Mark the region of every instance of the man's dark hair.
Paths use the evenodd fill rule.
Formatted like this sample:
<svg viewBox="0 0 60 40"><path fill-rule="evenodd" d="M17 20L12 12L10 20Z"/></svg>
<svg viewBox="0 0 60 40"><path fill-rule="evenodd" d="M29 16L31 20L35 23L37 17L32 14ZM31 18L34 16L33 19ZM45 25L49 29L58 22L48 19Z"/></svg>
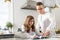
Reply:
<svg viewBox="0 0 60 40"><path fill-rule="evenodd" d="M37 6L42 5L44 4L41 2L37 2L36 4Z"/></svg>

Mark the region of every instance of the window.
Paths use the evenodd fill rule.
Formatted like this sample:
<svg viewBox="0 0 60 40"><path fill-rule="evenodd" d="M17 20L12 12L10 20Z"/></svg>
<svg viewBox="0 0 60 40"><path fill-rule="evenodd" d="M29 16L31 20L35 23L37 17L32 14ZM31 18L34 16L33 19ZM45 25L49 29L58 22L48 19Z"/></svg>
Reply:
<svg viewBox="0 0 60 40"><path fill-rule="evenodd" d="M5 27L6 23L8 20L8 9L7 4L3 1L5 0L0 0L0 27L3 28Z"/></svg>

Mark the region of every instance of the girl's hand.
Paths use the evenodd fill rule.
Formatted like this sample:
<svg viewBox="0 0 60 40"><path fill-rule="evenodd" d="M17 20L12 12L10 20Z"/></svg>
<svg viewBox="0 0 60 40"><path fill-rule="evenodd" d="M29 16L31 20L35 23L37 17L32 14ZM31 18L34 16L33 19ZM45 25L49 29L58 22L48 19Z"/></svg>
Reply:
<svg viewBox="0 0 60 40"><path fill-rule="evenodd" d="M39 37L35 35L34 38L35 38Z"/></svg>

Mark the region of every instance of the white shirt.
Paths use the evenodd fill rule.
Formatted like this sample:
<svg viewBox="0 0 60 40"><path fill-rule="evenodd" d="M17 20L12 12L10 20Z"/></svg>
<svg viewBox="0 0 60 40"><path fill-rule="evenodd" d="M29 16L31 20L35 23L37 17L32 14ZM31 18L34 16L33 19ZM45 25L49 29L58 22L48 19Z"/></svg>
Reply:
<svg viewBox="0 0 60 40"><path fill-rule="evenodd" d="M26 38L34 38L35 34L36 36L35 32L33 32L30 28L30 32L28 34L26 31L24 25L22 25L21 28L22 32L26 33Z"/></svg>
<svg viewBox="0 0 60 40"><path fill-rule="evenodd" d="M50 13L44 13L46 14L41 14L43 15L39 14L38 17L36 28L37 33L40 34L39 30L40 32L40 30L44 33L48 30L49 30L51 35L55 33L54 30L56 24L55 19Z"/></svg>

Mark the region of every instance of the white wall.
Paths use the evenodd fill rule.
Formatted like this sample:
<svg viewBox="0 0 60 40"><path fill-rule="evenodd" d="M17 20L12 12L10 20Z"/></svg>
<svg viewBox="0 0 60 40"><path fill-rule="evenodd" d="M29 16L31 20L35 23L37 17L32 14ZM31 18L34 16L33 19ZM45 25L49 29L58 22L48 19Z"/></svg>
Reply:
<svg viewBox="0 0 60 40"><path fill-rule="evenodd" d="M13 24L13 0L10 1L12 2L7 3L8 5L8 21L12 22Z"/></svg>
<svg viewBox="0 0 60 40"><path fill-rule="evenodd" d="M60 0L56 0L57 2L56 1L57 4L59 7L58 9L54 11L56 20L56 27L60 29L60 4ZM59 5L58 5L58 4L59 4Z"/></svg>
<svg viewBox="0 0 60 40"><path fill-rule="evenodd" d="M56 26L59 30L60 28L60 8L56 10L53 10L52 14L53 12L55 15L56 22Z"/></svg>
<svg viewBox="0 0 60 40"><path fill-rule="evenodd" d="M14 27L16 27L16 28L23 24L24 21L27 15L33 15L35 18L35 22L37 19L37 15L38 15L36 11L32 10L24 10L20 9L22 5L25 6L23 4L27 1L25 0L14 0ZM55 10L51 13L55 13L57 23L57 27L59 27L60 29L59 25L60 25L59 19L60 20L59 16L60 18L60 10L59 12L60 9L56 10L58 11ZM58 4L59 2L59 0L58 0Z"/></svg>

